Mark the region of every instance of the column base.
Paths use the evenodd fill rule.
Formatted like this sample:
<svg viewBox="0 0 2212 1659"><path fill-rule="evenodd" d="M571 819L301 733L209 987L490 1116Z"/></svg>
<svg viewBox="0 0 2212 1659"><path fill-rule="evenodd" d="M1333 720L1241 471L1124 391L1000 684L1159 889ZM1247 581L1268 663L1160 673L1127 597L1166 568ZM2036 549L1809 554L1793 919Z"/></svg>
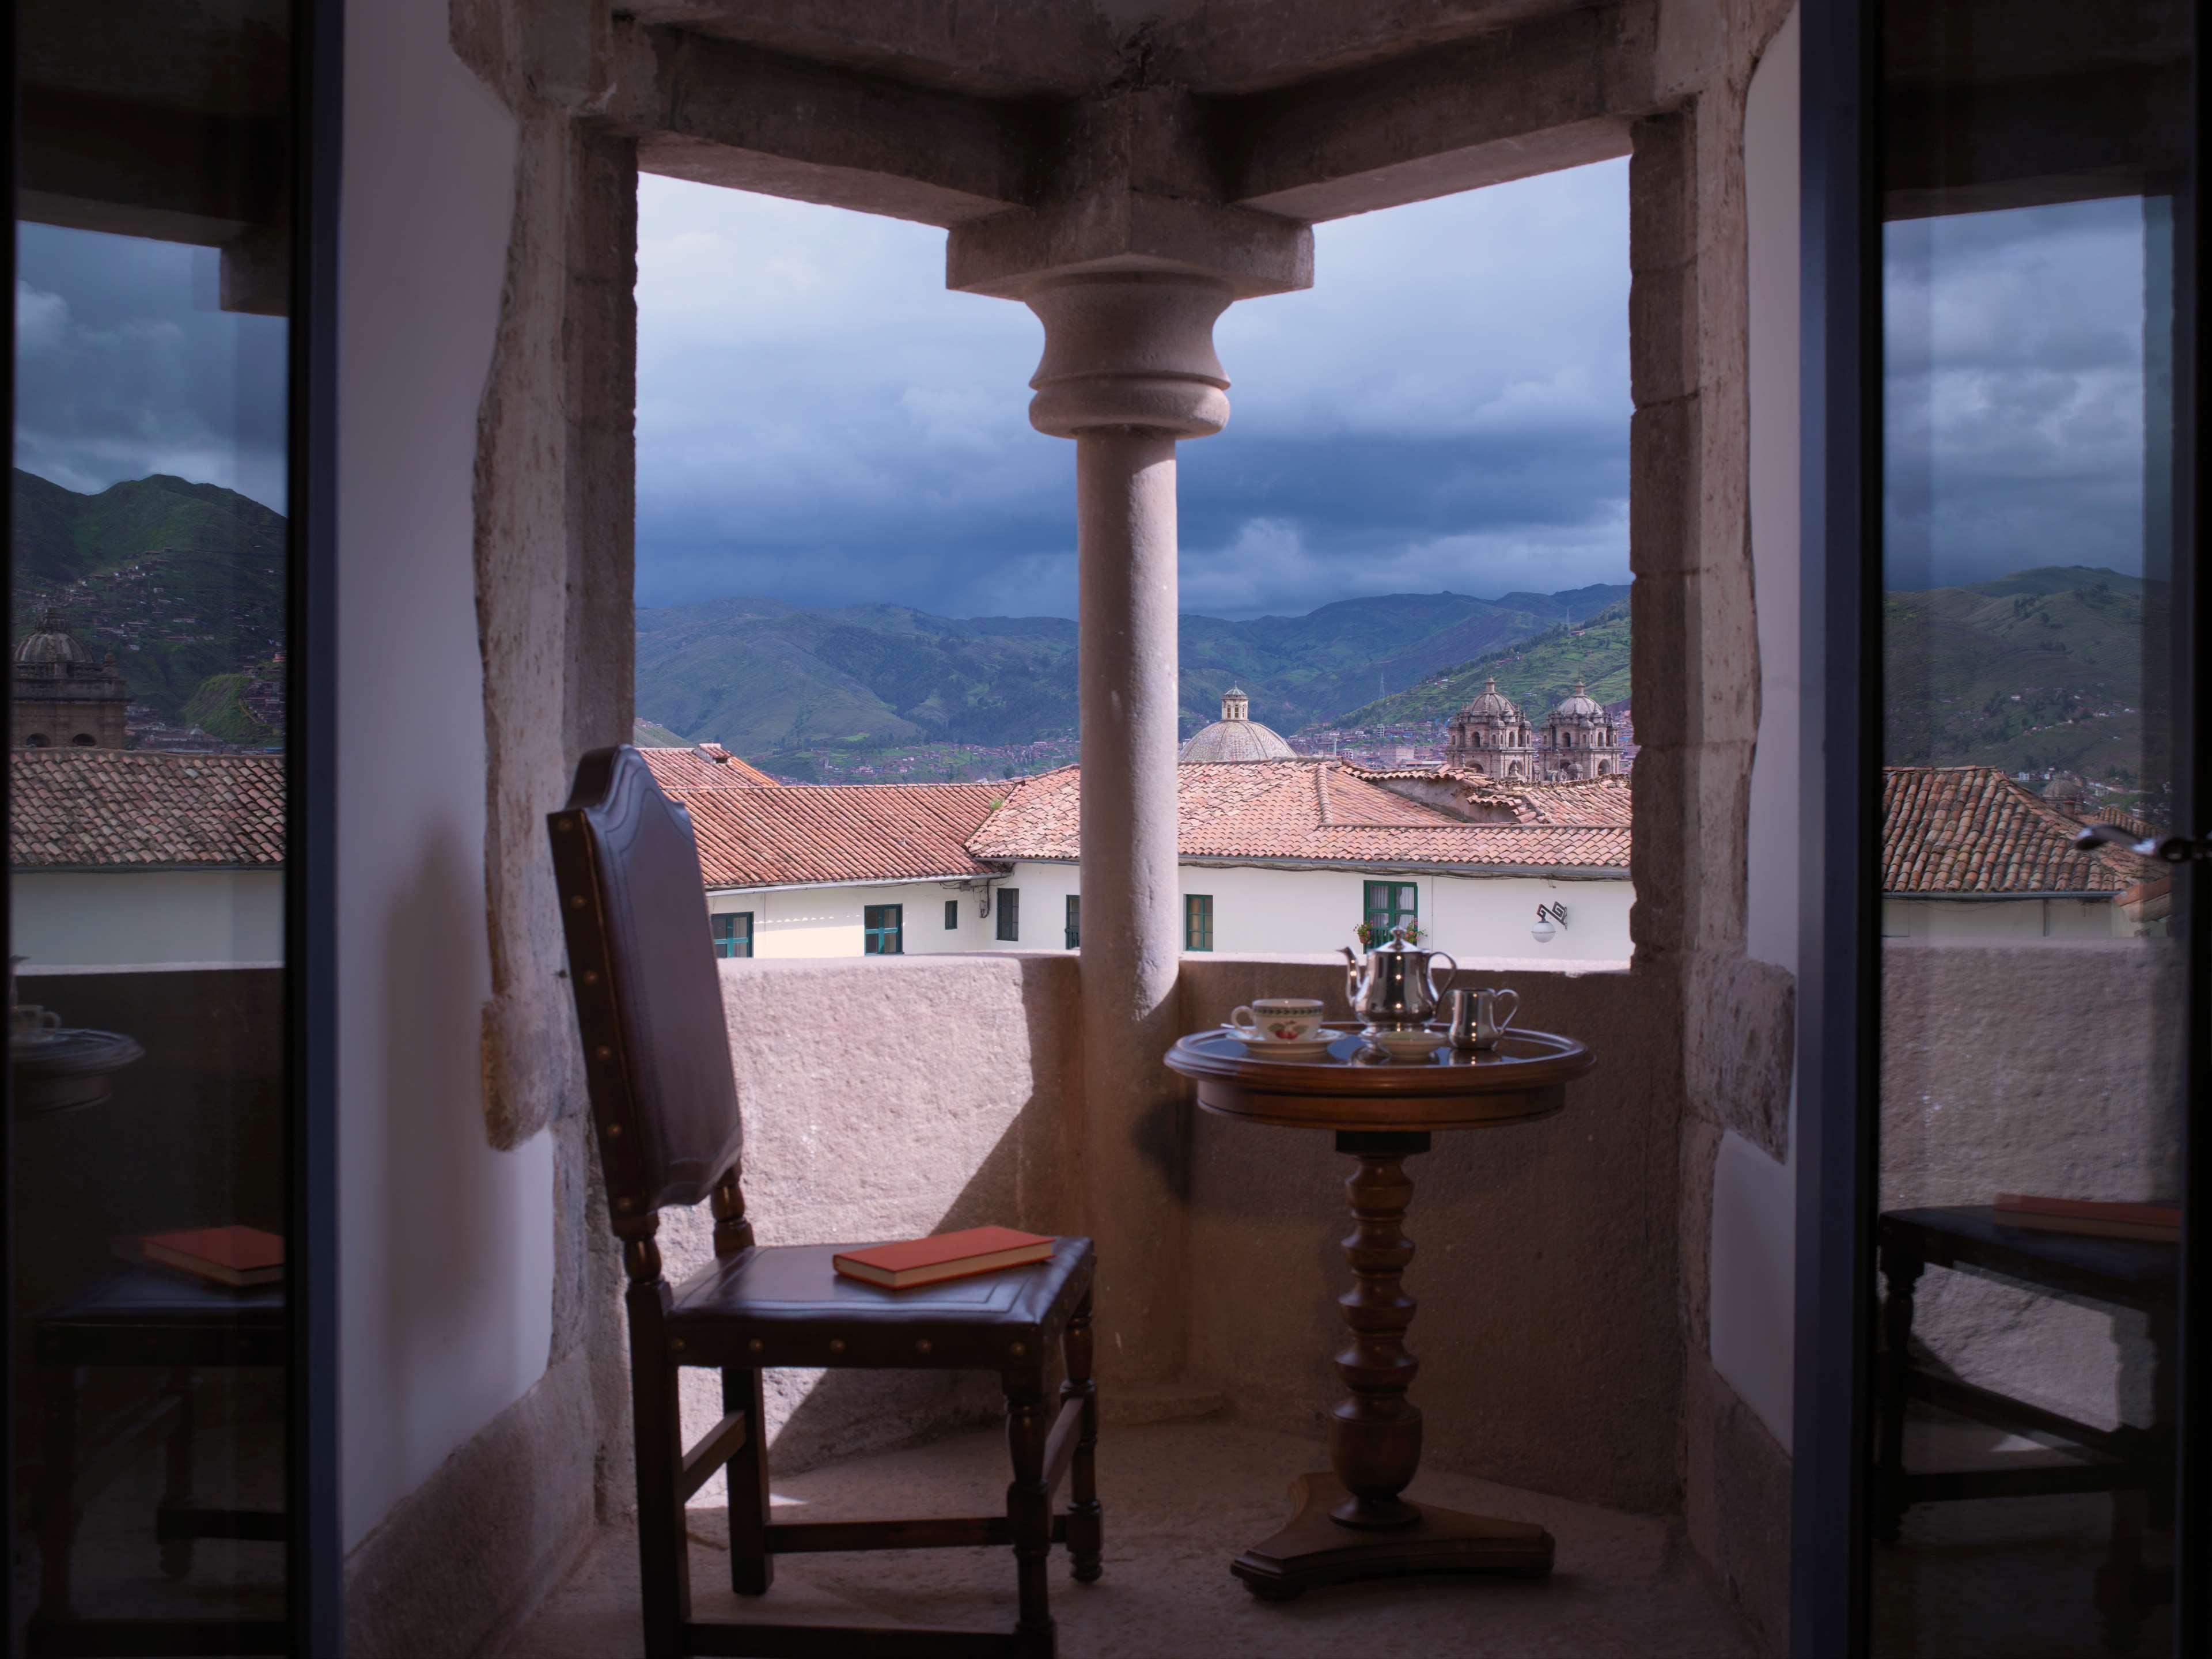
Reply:
<svg viewBox="0 0 2212 1659"><path fill-rule="evenodd" d="M1529 1579L1547 1576L1553 1566L1555 1540L1542 1526L1421 1506L1413 1523L1386 1532L1358 1532L1333 1519L1329 1510L1349 1496L1333 1473L1313 1473L1296 1478L1290 1487L1297 1514L1279 1532L1236 1557L1230 1569L1254 1595L1269 1601L1290 1601L1310 1588L1368 1578L1439 1573L1489 1573Z"/></svg>

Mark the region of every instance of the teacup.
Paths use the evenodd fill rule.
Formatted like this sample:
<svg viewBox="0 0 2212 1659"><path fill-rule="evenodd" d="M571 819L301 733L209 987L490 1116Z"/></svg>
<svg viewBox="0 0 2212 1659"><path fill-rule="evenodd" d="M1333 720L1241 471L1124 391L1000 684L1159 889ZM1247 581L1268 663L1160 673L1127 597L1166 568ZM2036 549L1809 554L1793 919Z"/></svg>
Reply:
<svg viewBox="0 0 2212 1659"><path fill-rule="evenodd" d="M1300 998L1266 998L1233 1009L1229 1023L1236 1030L1260 1042L1308 1042L1323 1034L1323 1004L1320 1000Z"/></svg>

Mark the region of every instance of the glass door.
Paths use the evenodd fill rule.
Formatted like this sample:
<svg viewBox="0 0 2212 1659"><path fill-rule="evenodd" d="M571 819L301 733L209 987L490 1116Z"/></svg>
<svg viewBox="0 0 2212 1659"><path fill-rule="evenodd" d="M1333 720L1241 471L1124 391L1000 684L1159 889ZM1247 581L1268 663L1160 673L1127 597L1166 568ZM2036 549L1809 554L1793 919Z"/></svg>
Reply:
<svg viewBox="0 0 2212 1659"><path fill-rule="evenodd" d="M1859 15L1864 64L1857 259L1859 475L1855 556L1847 642L1858 707L1827 732L1854 908L1828 911L1827 981L1844 983L1859 1058L1821 1109L1854 1115L1816 1205L1849 1207L1839 1231L1852 1251L1818 1313L1850 1333L1848 1536L1806 1536L1800 1547L1845 1551L1857 1565L1844 1638L1821 1649L1893 1659L2011 1659L2191 1652L2176 1625L2202 1593L2201 1497L2180 1478L2208 1407L2185 1264L2192 1127L2201 1152L2204 978L2201 883L2186 861L2203 830L2195 477L2195 7L2172 0L2047 8L2008 0L1870 0Z"/></svg>
<svg viewBox="0 0 2212 1659"><path fill-rule="evenodd" d="M6 1641L10 1655L337 1652L330 1281L328 579L329 226L336 8L262 0L128 9L21 0L14 9L15 309L8 613L9 1054L5 1170L8 1446L13 1526Z"/></svg>

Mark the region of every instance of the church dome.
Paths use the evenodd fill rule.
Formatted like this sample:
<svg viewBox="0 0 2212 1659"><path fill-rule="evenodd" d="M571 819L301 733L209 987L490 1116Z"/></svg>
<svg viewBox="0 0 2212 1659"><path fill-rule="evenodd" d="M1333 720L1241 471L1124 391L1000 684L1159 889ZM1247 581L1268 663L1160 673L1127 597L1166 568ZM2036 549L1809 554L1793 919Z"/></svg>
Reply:
<svg viewBox="0 0 2212 1659"><path fill-rule="evenodd" d="M1498 691L1495 678L1487 679L1485 691L1468 702L1461 712L1464 714L1474 717L1512 720L1518 718L1518 711L1508 698Z"/></svg>
<svg viewBox="0 0 2212 1659"><path fill-rule="evenodd" d="M1587 696L1584 683L1579 681L1575 684L1574 691L1553 711L1553 718L1589 720L1603 720L1604 715L1602 706Z"/></svg>
<svg viewBox="0 0 2212 1659"><path fill-rule="evenodd" d="M70 635L58 613L50 610L42 616L36 628L17 644L14 659L20 664L94 664L97 659L90 648Z"/></svg>
<svg viewBox="0 0 2212 1659"><path fill-rule="evenodd" d="M1184 743L1178 754L1178 763L1263 761L1296 758L1296 754L1286 741L1268 726L1249 719L1249 700L1242 689L1233 686L1224 695L1221 718L1200 729Z"/></svg>

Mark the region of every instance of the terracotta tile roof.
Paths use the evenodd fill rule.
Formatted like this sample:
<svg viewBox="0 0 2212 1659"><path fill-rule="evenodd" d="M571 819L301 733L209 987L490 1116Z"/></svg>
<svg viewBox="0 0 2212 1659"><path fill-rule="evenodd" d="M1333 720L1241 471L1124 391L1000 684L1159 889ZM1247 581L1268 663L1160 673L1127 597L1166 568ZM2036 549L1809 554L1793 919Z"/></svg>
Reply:
<svg viewBox="0 0 2212 1659"><path fill-rule="evenodd" d="M1626 825L1568 826L1517 823L1469 823L1387 790L1334 762L1304 760L1178 766L1179 852L1185 858L1261 859L1331 863L1500 866L1628 867L1629 837ZM1070 860L1079 857L1079 774L1073 767L1023 780L969 843L970 850L986 858Z"/></svg>
<svg viewBox="0 0 2212 1659"><path fill-rule="evenodd" d="M1628 826L1632 818L1632 779L1624 775L1564 782L1528 782L1495 778L1471 769L1446 766L1380 769L1342 763L1346 774L1364 780L1413 781L1451 786L1483 820L1576 827Z"/></svg>
<svg viewBox="0 0 2212 1659"><path fill-rule="evenodd" d="M728 787L666 791L686 805L692 819L706 884L710 888L752 887L1003 873L971 853L967 844L1007 790L1004 783L896 785L779 785L769 788Z"/></svg>
<svg viewBox="0 0 2212 1659"><path fill-rule="evenodd" d="M780 787L776 780L714 743L682 747L641 747L640 751L655 780L665 793L709 788Z"/></svg>
<svg viewBox="0 0 2212 1659"><path fill-rule="evenodd" d="M2071 846L2079 824L1995 768L1970 766L1950 768L1885 768L1882 889L1890 893L2042 893L2118 892L2153 872L2152 862L2109 848L2082 854Z"/></svg>
<svg viewBox="0 0 2212 1659"><path fill-rule="evenodd" d="M10 750L10 854L17 868L280 868L284 853L284 767L282 757L212 755L54 747Z"/></svg>

